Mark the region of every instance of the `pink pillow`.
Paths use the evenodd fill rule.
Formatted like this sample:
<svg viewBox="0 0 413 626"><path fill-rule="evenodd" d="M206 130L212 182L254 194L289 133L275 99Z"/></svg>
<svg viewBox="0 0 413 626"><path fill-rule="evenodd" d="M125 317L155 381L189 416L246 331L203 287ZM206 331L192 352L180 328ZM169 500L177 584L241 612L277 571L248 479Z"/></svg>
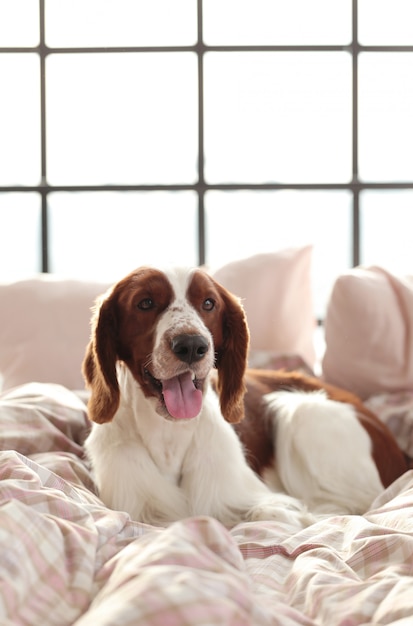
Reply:
<svg viewBox="0 0 413 626"><path fill-rule="evenodd" d="M323 376L326 381L353 391L364 399L374 394L401 390L413 387L413 282L412 278L398 277L379 267L358 267L343 274L335 282L327 310L325 325L326 348L322 364Z"/></svg>
<svg viewBox="0 0 413 626"><path fill-rule="evenodd" d="M251 350L264 350L269 352L297 354L303 358L309 366L313 367L315 360L314 335L315 321L313 306L311 272L312 246L288 249L272 253L264 253L230 263L214 272L214 278L236 295L242 299L246 313L251 335Z"/></svg>
<svg viewBox="0 0 413 626"><path fill-rule="evenodd" d="M108 288L108 284L83 282L78 280L60 279L54 275L40 274L30 279L0 285L0 387L6 389L31 381L59 383L71 389L84 389L84 383L81 373L81 365L90 333L91 308L96 298Z"/></svg>

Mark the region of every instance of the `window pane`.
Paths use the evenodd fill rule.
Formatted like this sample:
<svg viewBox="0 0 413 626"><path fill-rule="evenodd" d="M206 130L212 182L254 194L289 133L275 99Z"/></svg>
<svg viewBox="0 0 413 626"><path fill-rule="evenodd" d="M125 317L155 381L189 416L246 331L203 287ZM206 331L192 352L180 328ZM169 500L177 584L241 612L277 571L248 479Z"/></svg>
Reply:
<svg viewBox="0 0 413 626"><path fill-rule="evenodd" d="M413 180L413 116L413 53L364 53L360 55L359 68L359 157L360 175L365 180L394 181Z"/></svg>
<svg viewBox="0 0 413 626"><path fill-rule="evenodd" d="M0 83L1 87L0 108L0 185L27 185L38 184L40 179L40 66L37 54L0 54Z"/></svg>
<svg viewBox="0 0 413 626"><path fill-rule="evenodd" d="M193 183L196 177L197 155L197 119L196 56L191 53L162 54L132 54L107 54L51 55L47 61L48 163L48 180L55 184Z"/></svg>
<svg viewBox="0 0 413 626"><path fill-rule="evenodd" d="M413 5L412 0L358 0L358 29L359 41L364 45L412 45L413 41L413 33L412 29L413 17Z"/></svg>
<svg viewBox="0 0 413 626"><path fill-rule="evenodd" d="M395 191L365 191L360 194L361 220L361 262L366 265L378 265L396 273L413 275L413 248L412 244L413 222L413 190L397 190Z"/></svg>
<svg viewBox="0 0 413 626"><path fill-rule="evenodd" d="M207 53L205 60L205 140L206 174L208 182L347 182L351 177L351 58L348 53L299 53Z"/></svg>
<svg viewBox="0 0 413 626"><path fill-rule="evenodd" d="M351 38L351 0L302 0L203 0L204 24L204 40L209 45L251 45L256 44L267 45L300 44L348 44Z"/></svg>
<svg viewBox="0 0 413 626"><path fill-rule="evenodd" d="M49 195L49 228L51 245L50 258L51 271L73 277L107 281L116 281L140 265L151 264L180 265L193 265L198 263L197 250L197 200L194 192L178 192L174 193L160 192L143 193L133 192L108 192L70 193L56 192Z"/></svg>
<svg viewBox="0 0 413 626"><path fill-rule="evenodd" d="M8 281L26 277L35 273L41 271L41 260L40 256L41 246L41 205L40 196L36 193L0 193L0 280Z"/></svg>
<svg viewBox="0 0 413 626"><path fill-rule="evenodd" d="M39 2L35 0L0 0L0 47L26 47L39 45Z"/></svg>
<svg viewBox="0 0 413 626"><path fill-rule="evenodd" d="M206 194L206 216L207 262L213 269L235 259L247 257L254 254L309 244L314 245L313 265L315 309L317 315L323 316L331 287L338 274L351 266L351 221L352 207L351 194L347 192L294 191L262 192L225 192L211 191Z"/></svg>
<svg viewBox="0 0 413 626"><path fill-rule="evenodd" d="M190 0L110 0L46 0L46 41L49 46L63 47L70 46L90 47L97 46L124 46L191 45L195 43L197 35L196 1Z"/></svg>

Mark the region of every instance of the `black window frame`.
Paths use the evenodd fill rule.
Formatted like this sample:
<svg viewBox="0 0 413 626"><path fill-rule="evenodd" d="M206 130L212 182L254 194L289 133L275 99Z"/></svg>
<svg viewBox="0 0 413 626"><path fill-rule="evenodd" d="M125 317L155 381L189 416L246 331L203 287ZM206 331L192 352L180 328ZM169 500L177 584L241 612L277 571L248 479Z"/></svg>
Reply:
<svg viewBox="0 0 413 626"><path fill-rule="evenodd" d="M359 175L358 152L359 133L358 128L358 60L361 52L413 52L413 46L404 45L366 46L358 43L358 0L352 0L352 41L347 45L206 45L203 40L203 0L197 0L197 42L192 46L158 46L63 48L50 47L45 44L45 0L39 0L40 40L38 47L0 47L0 53L37 53L40 59L41 153L41 182L37 185L0 185L0 192L38 192L41 197L41 272L50 272L48 218L47 200L49 193L57 191L75 192L118 191L168 191L191 190L197 194L198 202L198 261L200 265L206 263L205 194L211 190L237 191L248 190L271 190L276 191L285 189L302 190L346 190L350 192L353 200L351 253L352 265L357 266L362 262L360 220L360 193L365 190L390 190L413 189L413 181L399 182L361 181ZM47 180L47 161L46 144L47 122L46 99L46 60L49 54L127 53L128 52L171 52L193 52L197 55L198 75L198 179L194 184L159 184L155 185L135 184L105 185L50 185ZM297 51L306 52L347 51L352 56L352 179L347 183L276 183L254 184L244 183L210 184L205 180L204 167L204 55L209 52L244 52L274 52Z"/></svg>

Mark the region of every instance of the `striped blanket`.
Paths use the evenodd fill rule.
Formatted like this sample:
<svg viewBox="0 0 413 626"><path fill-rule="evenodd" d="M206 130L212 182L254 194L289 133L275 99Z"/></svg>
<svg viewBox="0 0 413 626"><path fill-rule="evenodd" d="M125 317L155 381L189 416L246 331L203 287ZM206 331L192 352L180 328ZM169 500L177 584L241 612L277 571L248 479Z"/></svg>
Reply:
<svg viewBox="0 0 413 626"><path fill-rule="evenodd" d="M108 510L97 497L82 447L89 426L84 403L73 393L60 386L31 383L0 394L0 625L5 626L36 625L49 626L148 625L153 626L216 625L303 625L352 626L366 624L395 624L401 626L413 623L413 472L406 473L379 497L364 516L339 516L323 519L302 531L274 521L243 523L228 531L214 519L203 517L182 520L164 529L133 522L125 513ZM398 407L387 400L381 404L388 419L393 419L388 406Z"/></svg>

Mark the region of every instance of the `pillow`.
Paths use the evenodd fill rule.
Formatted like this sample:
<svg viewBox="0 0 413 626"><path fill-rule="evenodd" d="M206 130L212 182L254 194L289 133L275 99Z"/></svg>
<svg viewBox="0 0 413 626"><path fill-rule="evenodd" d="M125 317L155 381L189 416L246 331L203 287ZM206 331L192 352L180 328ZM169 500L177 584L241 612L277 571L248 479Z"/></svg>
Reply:
<svg viewBox="0 0 413 626"><path fill-rule="evenodd" d="M86 282L61 278L48 274L41 274L29 279L0 285L0 375L3 380L3 390L31 381L59 383L70 389L84 389L84 383L81 373L81 365L90 333L91 309L97 296L107 290L108 284Z"/></svg>
<svg viewBox="0 0 413 626"><path fill-rule="evenodd" d="M326 348L322 362L323 378L328 382L345 388L356 393L364 399L374 394L413 388L413 282L412 278L396 276L381 267L357 267L341 275L334 284L327 309L325 324L325 334Z"/></svg>
<svg viewBox="0 0 413 626"><path fill-rule="evenodd" d="M315 318L313 308L311 273L312 245L256 255L227 264L213 273L214 278L230 291L242 299L246 314L251 336L251 350L296 354L302 357L311 368L315 361L315 351L313 339L315 326Z"/></svg>

